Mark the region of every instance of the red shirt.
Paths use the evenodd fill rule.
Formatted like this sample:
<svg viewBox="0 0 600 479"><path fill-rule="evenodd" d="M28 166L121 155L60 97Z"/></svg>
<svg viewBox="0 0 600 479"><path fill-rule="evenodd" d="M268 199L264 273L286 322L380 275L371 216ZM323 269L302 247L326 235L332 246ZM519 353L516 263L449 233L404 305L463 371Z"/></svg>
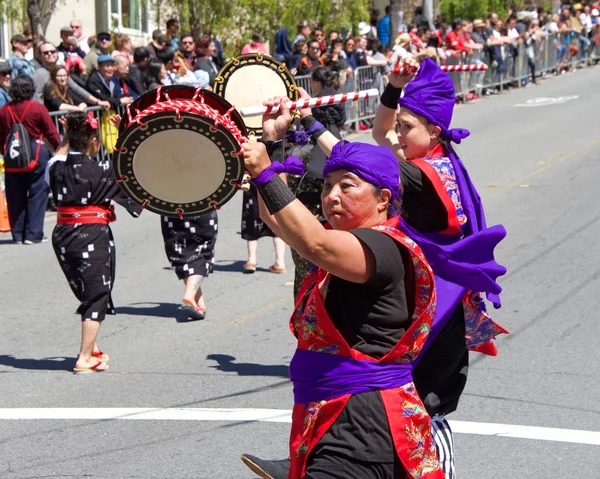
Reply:
<svg viewBox="0 0 600 479"><path fill-rule="evenodd" d="M42 135L55 150L61 142L59 134L50 116L46 107L34 101L24 100L16 102L10 102L0 109L0 150L4 153L5 143L8 135L13 123L8 107L10 106L16 121L20 120L29 134L31 139L39 139ZM22 116L28 104L30 105L24 118Z"/></svg>
<svg viewBox="0 0 600 479"><path fill-rule="evenodd" d="M467 52L469 49L465 46L464 42L460 36L454 31L449 31L446 36L446 43L448 48L452 50L459 51L463 51Z"/></svg>

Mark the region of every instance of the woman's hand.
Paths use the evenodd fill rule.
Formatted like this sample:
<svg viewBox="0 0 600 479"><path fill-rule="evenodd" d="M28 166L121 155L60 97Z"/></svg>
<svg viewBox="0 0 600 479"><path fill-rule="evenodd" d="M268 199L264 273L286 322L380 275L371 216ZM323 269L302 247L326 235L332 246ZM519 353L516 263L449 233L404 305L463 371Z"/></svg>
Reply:
<svg viewBox="0 0 600 479"><path fill-rule="evenodd" d="M263 139L270 141L276 141L284 138L287 131L291 124L292 120L287 98L275 97L264 102L263 105L269 107L279 106L280 108L278 112L263 115Z"/></svg>
<svg viewBox="0 0 600 479"><path fill-rule="evenodd" d="M408 60L404 60L399 56L389 76L389 82L393 87L398 88L404 88L416 75L418 70L419 64L415 59ZM399 68L401 69L405 67L410 68L417 67L416 70L406 74L400 74L394 73L395 68Z"/></svg>
<svg viewBox="0 0 600 479"><path fill-rule="evenodd" d="M85 111L87 107L87 104L83 102L79 104L78 107L81 111Z"/></svg>
<svg viewBox="0 0 600 479"><path fill-rule="evenodd" d="M301 118L312 115L312 111L310 108L300 109L300 114ZM310 95L304 89L300 87L299 90L301 100L302 99L311 99Z"/></svg>
<svg viewBox="0 0 600 479"><path fill-rule="evenodd" d="M254 140L250 140L242 145L243 156L245 168L253 179L259 176L261 172L271 165L271 162L264 144Z"/></svg>
<svg viewBox="0 0 600 479"><path fill-rule="evenodd" d="M121 115L115 114L110 116L109 120L112 125L113 126L118 129L122 118Z"/></svg>
<svg viewBox="0 0 600 479"><path fill-rule="evenodd" d="M97 104L99 106L105 109L105 110L109 110L111 105L110 104L108 101L105 101L99 100Z"/></svg>

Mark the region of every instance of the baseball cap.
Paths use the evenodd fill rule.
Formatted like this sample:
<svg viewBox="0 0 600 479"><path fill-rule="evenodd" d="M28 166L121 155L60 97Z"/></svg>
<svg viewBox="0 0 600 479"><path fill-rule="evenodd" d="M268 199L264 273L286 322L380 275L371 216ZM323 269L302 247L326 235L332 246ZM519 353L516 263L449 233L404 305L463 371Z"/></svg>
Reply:
<svg viewBox="0 0 600 479"><path fill-rule="evenodd" d="M103 63L110 62L111 62L115 63L115 59L111 56L106 54L101 54L103 55L99 55L97 61L99 65Z"/></svg>
<svg viewBox="0 0 600 479"><path fill-rule="evenodd" d="M12 72L12 68L8 62L4 61L0 61L0 72L4 73L7 72L9 73Z"/></svg>
<svg viewBox="0 0 600 479"><path fill-rule="evenodd" d="M68 33L72 34L73 33L73 29L69 26L65 26L60 29L60 33Z"/></svg>
<svg viewBox="0 0 600 479"><path fill-rule="evenodd" d="M25 35L21 34L16 34L11 37L11 43L14 42L23 43L27 43L29 40Z"/></svg>

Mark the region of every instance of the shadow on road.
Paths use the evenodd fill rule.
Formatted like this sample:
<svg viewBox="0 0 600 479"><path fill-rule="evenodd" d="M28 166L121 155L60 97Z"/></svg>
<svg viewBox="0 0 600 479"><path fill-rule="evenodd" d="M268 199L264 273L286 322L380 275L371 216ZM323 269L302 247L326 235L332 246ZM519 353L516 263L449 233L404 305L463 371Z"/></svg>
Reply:
<svg viewBox="0 0 600 479"><path fill-rule="evenodd" d="M244 266L245 261L241 260L220 260L215 262L214 267L214 271L225 272L237 272L244 273ZM268 268L257 267L255 271L262 272L269 272Z"/></svg>
<svg viewBox="0 0 600 479"><path fill-rule="evenodd" d="M165 303L143 302L138 303L133 303L129 306L119 307L115 308L115 312L119 314L139 316L151 316L167 318L175 318L180 314L179 309L180 305L176 303ZM136 307L138 305L142 306Z"/></svg>
<svg viewBox="0 0 600 479"><path fill-rule="evenodd" d="M37 370L64 371L72 371L75 365L76 358L62 357L53 357L40 359L22 358L16 358L10 355L0 355L0 366L8 366L16 369Z"/></svg>
<svg viewBox="0 0 600 479"><path fill-rule="evenodd" d="M207 355L207 359L216 361L218 364L211 367L220 371L227 372L235 372L240 376L267 376L289 378L289 365L265 365L253 363L233 363L237 359L232 356L220 354L211 354Z"/></svg>

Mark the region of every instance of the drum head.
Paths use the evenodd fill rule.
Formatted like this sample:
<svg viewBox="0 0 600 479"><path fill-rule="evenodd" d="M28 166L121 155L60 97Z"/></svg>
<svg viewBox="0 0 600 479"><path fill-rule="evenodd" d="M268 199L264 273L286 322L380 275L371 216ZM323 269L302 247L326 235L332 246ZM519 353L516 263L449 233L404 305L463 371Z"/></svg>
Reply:
<svg viewBox="0 0 600 479"><path fill-rule="evenodd" d="M119 135L123 133L129 124L130 120L136 115L136 111L142 111L157 103L157 90L152 90L140 96L130 105L129 109L131 116L131 119L124 115L119 125ZM196 93L197 87L182 85L163 86L159 95L160 101L175 100L191 100ZM208 90L202 89L203 101L223 115L232 106L220 96ZM239 112L234 110L230 116L245 137L248 134L242 117Z"/></svg>
<svg viewBox="0 0 600 479"><path fill-rule="evenodd" d="M221 96L236 108L239 113L243 107L262 105L264 101L276 96L287 97L291 100L298 100L299 93L294 79L284 64L279 62L271 57L257 53L240 56L231 60L223 67L215 81L213 89L215 93ZM248 130L258 136L262 135L262 116L242 118Z"/></svg>
<svg viewBox="0 0 600 479"><path fill-rule="evenodd" d="M237 191L236 183L241 181L244 170L242 157L238 156L239 144L234 136L220 124L214 127L214 121L203 116L181 111L179 120L171 110L145 116L142 126L134 122L119 138L112 167L121 186L134 201L149 210L165 216L179 217L194 216L210 211L226 203Z"/></svg>

